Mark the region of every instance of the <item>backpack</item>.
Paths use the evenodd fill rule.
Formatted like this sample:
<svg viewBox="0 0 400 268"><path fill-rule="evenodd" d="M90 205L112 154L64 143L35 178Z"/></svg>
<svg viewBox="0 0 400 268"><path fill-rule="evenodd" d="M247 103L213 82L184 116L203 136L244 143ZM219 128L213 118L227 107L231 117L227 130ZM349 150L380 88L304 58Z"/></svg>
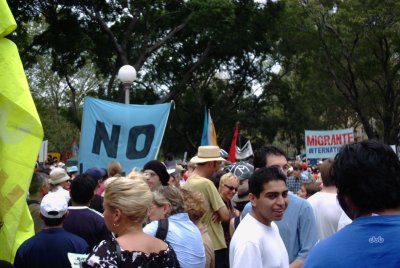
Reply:
<svg viewBox="0 0 400 268"><path fill-rule="evenodd" d="M167 235L169 224L168 219L162 219L158 221L158 227L156 232L155 237L164 241L165 241Z"/></svg>

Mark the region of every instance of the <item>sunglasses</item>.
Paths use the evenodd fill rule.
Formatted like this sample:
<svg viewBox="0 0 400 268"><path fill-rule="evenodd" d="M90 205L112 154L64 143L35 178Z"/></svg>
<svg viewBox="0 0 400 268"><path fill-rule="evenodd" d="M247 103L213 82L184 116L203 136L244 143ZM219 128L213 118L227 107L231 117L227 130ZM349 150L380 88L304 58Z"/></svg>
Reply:
<svg viewBox="0 0 400 268"><path fill-rule="evenodd" d="M236 191L239 189L225 184L223 185L226 187L231 191Z"/></svg>

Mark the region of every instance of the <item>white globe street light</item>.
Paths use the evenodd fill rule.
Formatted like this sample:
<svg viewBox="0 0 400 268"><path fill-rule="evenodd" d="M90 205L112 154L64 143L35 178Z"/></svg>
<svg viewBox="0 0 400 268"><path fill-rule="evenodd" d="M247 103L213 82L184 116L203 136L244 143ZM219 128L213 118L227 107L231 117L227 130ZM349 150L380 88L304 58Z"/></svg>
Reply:
<svg viewBox="0 0 400 268"><path fill-rule="evenodd" d="M125 65L121 67L118 72L118 78L123 84L123 85L125 92L125 104L129 104L129 91L130 87L135 80L137 76L137 73L134 67L130 65Z"/></svg>

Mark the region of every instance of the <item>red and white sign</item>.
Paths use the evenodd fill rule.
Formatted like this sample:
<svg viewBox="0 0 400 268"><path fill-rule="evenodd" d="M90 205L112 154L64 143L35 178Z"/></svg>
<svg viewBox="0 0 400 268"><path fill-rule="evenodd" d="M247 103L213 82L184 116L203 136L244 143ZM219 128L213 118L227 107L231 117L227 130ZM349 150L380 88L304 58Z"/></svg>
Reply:
<svg viewBox="0 0 400 268"><path fill-rule="evenodd" d="M306 154L307 158L330 158L335 156L339 150L343 145L353 143L354 139L353 128L346 129L326 131L317 131L305 130L305 140Z"/></svg>

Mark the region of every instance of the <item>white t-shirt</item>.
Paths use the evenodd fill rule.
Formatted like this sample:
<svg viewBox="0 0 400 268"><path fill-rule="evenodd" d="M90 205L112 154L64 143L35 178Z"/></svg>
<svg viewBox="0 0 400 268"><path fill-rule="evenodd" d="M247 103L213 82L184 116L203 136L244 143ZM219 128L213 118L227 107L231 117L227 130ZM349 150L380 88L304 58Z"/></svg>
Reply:
<svg viewBox="0 0 400 268"><path fill-rule="evenodd" d="M336 198L337 194L335 193L318 192L313 195L307 199L310 203L313 209L316 220L316 223L318 231L318 237L320 241L328 237L337 232L339 220L343 211L340 206Z"/></svg>
<svg viewBox="0 0 400 268"><path fill-rule="evenodd" d="M279 233L277 225L272 222L271 226L267 226L258 221L250 213L244 217L235 231L230 244L229 262L231 268L240 268L247 267L256 268L279 267L284 268L289 267L289 261L288 254Z"/></svg>

